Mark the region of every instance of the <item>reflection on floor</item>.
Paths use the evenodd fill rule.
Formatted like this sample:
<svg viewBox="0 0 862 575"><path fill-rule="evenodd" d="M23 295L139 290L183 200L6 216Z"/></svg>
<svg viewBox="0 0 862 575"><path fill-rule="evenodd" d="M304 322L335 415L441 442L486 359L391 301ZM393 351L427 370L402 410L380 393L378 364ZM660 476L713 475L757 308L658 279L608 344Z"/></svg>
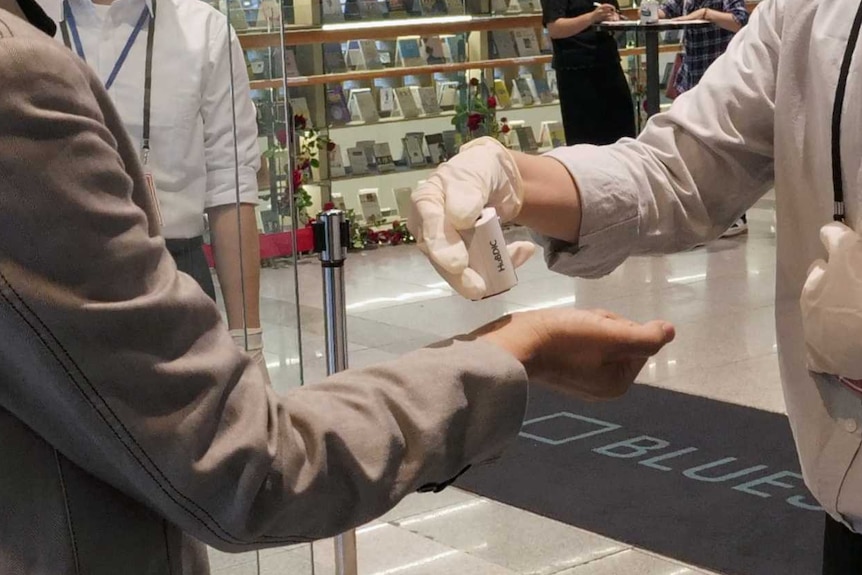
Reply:
<svg viewBox="0 0 862 575"><path fill-rule="evenodd" d="M659 317L676 323L678 340L647 364L638 381L646 384L777 412L784 411L778 373L773 319L774 265L775 250L771 210L755 209L749 212L750 234L714 242L707 247L672 256L632 258L608 277L598 280L576 280L549 273L538 256L519 271L519 286L505 294L482 302L468 302L453 294L414 247L383 248L349 256L346 271L350 365L359 367L386 360L456 333L466 332L505 313L521 310L575 305L586 308L602 307L641 321ZM647 575L679 575L705 572L566 525L450 488L439 495L413 495L381 520L359 530L360 575L476 574ZM300 369L294 273L298 274L304 380L309 385L325 376L321 274L317 259L307 258L297 266L264 271L262 297L267 360L274 384L281 392L300 384ZM259 562L254 554L235 555L211 554L214 574L311 574L310 546L261 552ZM313 545L316 574L334 574L331 541Z"/></svg>

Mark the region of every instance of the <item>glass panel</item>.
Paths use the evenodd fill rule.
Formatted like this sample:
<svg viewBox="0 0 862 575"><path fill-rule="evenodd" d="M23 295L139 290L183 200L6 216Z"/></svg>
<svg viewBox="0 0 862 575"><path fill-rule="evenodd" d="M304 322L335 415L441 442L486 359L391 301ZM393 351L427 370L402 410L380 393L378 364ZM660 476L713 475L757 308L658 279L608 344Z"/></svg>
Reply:
<svg viewBox="0 0 862 575"><path fill-rule="evenodd" d="M220 148L229 165L217 166L222 172L207 178L210 182L228 180L231 192L225 205L207 209L208 225L207 245L218 289L218 301L238 345L245 348L267 372L276 391L282 393L303 384L303 361L299 301L299 278L300 252L311 252L310 233L298 216L306 207L294 205L290 191L293 162L290 142L293 131L293 113L287 109L291 98L286 96L286 78L311 72L308 47L283 51L285 23L294 24L299 17L310 19L311 12L288 1L282 4L275 0L219 0L224 29L212 33L228 39L220 55L229 62L213 65L209 72L223 70L224 76L208 80L226 98L233 97L233 105L218 110L219 135L203 130L211 144ZM210 551L212 570L227 575L261 573L313 573L310 544L232 555ZM214 167L208 158L208 171ZM228 26L232 34L223 34Z"/></svg>

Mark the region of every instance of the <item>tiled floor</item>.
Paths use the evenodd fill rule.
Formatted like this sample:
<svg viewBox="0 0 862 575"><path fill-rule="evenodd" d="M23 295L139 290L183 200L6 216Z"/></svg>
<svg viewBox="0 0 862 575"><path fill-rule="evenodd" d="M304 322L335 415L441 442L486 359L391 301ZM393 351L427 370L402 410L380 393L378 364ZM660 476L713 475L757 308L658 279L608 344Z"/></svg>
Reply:
<svg viewBox="0 0 862 575"><path fill-rule="evenodd" d="M349 255L346 271L350 364L357 367L386 360L450 335L470 330L503 314L519 310L574 305L609 309L638 320L661 318L676 323L678 339L647 364L639 379L642 383L777 412L784 410L777 365L773 320L774 238L771 209L753 209L749 214L751 233L674 256L634 258L602 280L574 280L550 273L538 256L519 271L520 285L506 294L480 302L468 302L453 294L414 248L402 246ZM678 575L707 573L598 535L451 488L438 495L413 495L377 522L358 530L360 575L478 574L482 575L545 574L570 575ZM264 270L262 297L267 360L275 386L282 391L298 384L300 374L294 271L298 277L305 382L311 384L325 375L320 268L315 258L307 258L297 266ZM241 555L211 554L214 574L311 574L312 557L309 546ZM335 573L331 541L314 544L315 574Z"/></svg>

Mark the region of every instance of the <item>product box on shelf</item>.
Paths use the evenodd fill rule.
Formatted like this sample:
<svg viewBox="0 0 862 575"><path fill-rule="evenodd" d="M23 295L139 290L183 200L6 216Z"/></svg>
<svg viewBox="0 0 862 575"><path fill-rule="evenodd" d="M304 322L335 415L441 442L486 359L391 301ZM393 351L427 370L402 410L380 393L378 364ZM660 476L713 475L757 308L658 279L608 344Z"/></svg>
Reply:
<svg viewBox="0 0 862 575"><path fill-rule="evenodd" d="M543 121L542 124L539 140L541 147L546 148L555 148L566 144L564 129L559 121Z"/></svg>
<svg viewBox="0 0 862 575"><path fill-rule="evenodd" d="M349 111L346 98L341 84L332 84L327 87L327 107L328 119L332 125L343 125L351 121L351 115Z"/></svg>
<svg viewBox="0 0 862 575"><path fill-rule="evenodd" d="M420 112L412 92L409 86L404 86L395 88L395 92L397 108L395 114L406 119L418 117Z"/></svg>
<svg viewBox="0 0 862 575"><path fill-rule="evenodd" d="M534 101L531 87L525 78L519 77L513 81L512 96L512 101L522 106L530 106L534 104Z"/></svg>
<svg viewBox="0 0 862 575"><path fill-rule="evenodd" d="M396 42L397 46L396 53L396 65L403 67L414 67L426 65L426 59L422 56L421 39L419 36L404 36L398 38Z"/></svg>
<svg viewBox="0 0 862 575"><path fill-rule="evenodd" d="M376 168L376 161L375 148L376 142L373 140L360 140L362 141L357 141L355 147L363 150L365 154L366 158L367 165L371 168Z"/></svg>
<svg viewBox="0 0 862 575"><path fill-rule="evenodd" d="M345 176L346 172L343 161L342 150L339 145L335 144L331 150L329 150L327 155L328 159L330 177L337 178Z"/></svg>
<svg viewBox="0 0 862 575"><path fill-rule="evenodd" d="M369 88L359 88L351 90L349 102L349 111L352 118L368 123L376 122L380 119L371 89Z"/></svg>
<svg viewBox="0 0 862 575"><path fill-rule="evenodd" d="M518 56L512 31L504 30L495 30L490 33L491 39L491 54L496 59L503 59L514 58Z"/></svg>
<svg viewBox="0 0 862 575"><path fill-rule="evenodd" d="M381 143L375 143L374 148L375 162L379 172L390 172L395 170L395 165L390 146L388 142Z"/></svg>
<svg viewBox="0 0 862 575"><path fill-rule="evenodd" d="M532 81L536 90L539 101L544 104L549 104L553 102L554 98L551 92L550 87L546 79L541 77L537 77Z"/></svg>
<svg viewBox="0 0 862 575"><path fill-rule="evenodd" d="M360 208L364 220L369 223L377 222L381 220L382 216L378 193L380 191L376 188L359 189Z"/></svg>
<svg viewBox="0 0 862 575"><path fill-rule="evenodd" d="M322 7L323 21L326 23L342 22L345 20L344 9L340 0L322 0Z"/></svg>
<svg viewBox="0 0 862 575"><path fill-rule="evenodd" d="M539 43L537 38L535 29L531 28L521 28L513 30L513 34L518 56L523 57L534 57L540 55Z"/></svg>
<svg viewBox="0 0 862 575"><path fill-rule="evenodd" d="M395 94L394 88L390 86L381 86L378 91L379 103L379 109L381 117L390 117L396 109Z"/></svg>
<svg viewBox="0 0 862 575"><path fill-rule="evenodd" d="M347 149L348 158L351 169L351 174L355 176L358 175L364 175L369 173L369 167L366 156L365 151L360 148L355 147Z"/></svg>
<svg viewBox="0 0 862 575"><path fill-rule="evenodd" d="M341 43L337 42L323 44L324 64L326 73L340 73L347 72L347 66Z"/></svg>
<svg viewBox="0 0 862 575"><path fill-rule="evenodd" d="M404 151L404 157L408 166L412 168L423 167L427 165L423 144L424 144L424 133L408 133L402 140Z"/></svg>
<svg viewBox="0 0 862 575"><path fill-rule="evenodd" d="M453 110L458 101L458 97L459 83L455 81L446 81L437 83L438 97L439 104L442 110Z"/></svg>
<svg viewBox="0 0 862 575"><path fill-rule="evenodd" d="M521 151L529 153L537 152L539 148L538 143L535 138L535 134L531 126L518 126L514 130L519 143L519 147Z"/></svg>
<svg viewBox="0 0 862 575"><path fill-rule="evenodd" d="M429 134L425 136L425 141L429 151L431 163L433 165L437 165L443 162L447 159L447 156L443 139L442 133L440 134Z"/></svg>
<svg viewBox="0 0 862 575"><path fill-rule="evenodd" d="M437 99L436 90L433 86L418 87L418 93L422 109L426 115L439 115L442 111L441 107Z"/></svg>

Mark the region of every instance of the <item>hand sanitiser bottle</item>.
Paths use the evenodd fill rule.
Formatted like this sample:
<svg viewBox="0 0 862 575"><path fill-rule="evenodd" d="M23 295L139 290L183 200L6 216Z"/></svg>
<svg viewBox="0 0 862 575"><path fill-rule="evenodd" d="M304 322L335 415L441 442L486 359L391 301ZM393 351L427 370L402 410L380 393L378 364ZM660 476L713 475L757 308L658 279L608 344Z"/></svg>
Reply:
<svg viewBox="0 0 862 575"><path fill-rule="evenodd" d="M462 230L460 234L467 248L469 260L468 266L479 274L485 282L486 288L485 298L493 296L507 291L516 285L518 280L508 252L500 221L494 208L485 208L472 229Z"/></svg>

